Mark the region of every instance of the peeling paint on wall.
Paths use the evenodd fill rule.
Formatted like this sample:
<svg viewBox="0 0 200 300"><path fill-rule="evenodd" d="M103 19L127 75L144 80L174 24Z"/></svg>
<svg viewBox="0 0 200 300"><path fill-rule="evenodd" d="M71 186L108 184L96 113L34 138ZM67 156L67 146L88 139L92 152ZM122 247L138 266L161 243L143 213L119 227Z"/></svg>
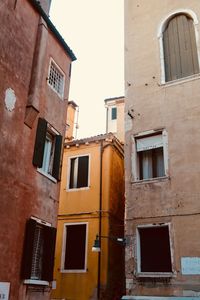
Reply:
<svg viewBox="0 0 200 300"><path fill-rule="evenodd" d="M200 257L181 257L181 270L183 275L195 275L200 274Z"/></svg>
<svg viewBox="0 0 200 300"><path fill-rule="evenodd" d="M5 102L6 108L8 111L12 111L15 108L16 98L14 90L13 90L10 88L8 88L5 92Z"/></svg>
<svg viewBox="0 0 200 300"><path fill-rule="evenodd" d="M131 130L132 128L132 119L130 117L126 116L125 119L125 132L127 132Z"/></svg>

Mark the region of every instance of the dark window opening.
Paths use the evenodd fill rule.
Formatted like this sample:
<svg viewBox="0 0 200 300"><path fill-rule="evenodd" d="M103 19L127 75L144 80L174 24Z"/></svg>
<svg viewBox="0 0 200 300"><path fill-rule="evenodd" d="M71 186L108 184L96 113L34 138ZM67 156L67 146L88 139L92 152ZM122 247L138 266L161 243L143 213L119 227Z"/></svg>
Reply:
<svg viewBox="0 0 200 300"><path fill-rule="evenodd" d="M174 16L168 23L163 34L164 64L165 62L165 80L170 81L181 78L189 76L193 74L199 73L199 67L196 42L193 20L189 17L183 14L179 14Z"/></svg>
<svg viewBox="0 0 200 300"><path fill-rule="evenodd" d="M113 120L117 119L117 108L115 107L113 107L111 111L112 112L111 115L111 119Z"/></svg>
<svg viewBox="0 0 200 300"><path fill-rule="evenodd" d="M85 256L86 236L86 224L82 224L78 225L67 225L66 228L66 239L65 244L66 242L65 254L64 269L67 270L84 270L85 268Z"/></svg>
<svg viewBox="0 0 200 300"><path fill-rule="evenodd" d="M170 249L169 229L168 226L162 226L160 227L139 228L140 242L140 252L141 268L141 272L172 272L171 254Z"/></svg>
<svg viewBox="0 0 200 300"><path fill-rule="evenodd" d="M71 159L70 174L70 178L69 187L70 189L75 188L88 187L88 180L89 162L89 156L81 156L83 157L79 157L73 158Z"/></svg>
<svg viewBox="0 0 200 300"><path fill-rule="evenodd" d="M164 162L163 151L163 147L159 147L161 148L157 148L149 150L138 152L139 154L139 160L140 176L140 180L165 176Z"/></svg>

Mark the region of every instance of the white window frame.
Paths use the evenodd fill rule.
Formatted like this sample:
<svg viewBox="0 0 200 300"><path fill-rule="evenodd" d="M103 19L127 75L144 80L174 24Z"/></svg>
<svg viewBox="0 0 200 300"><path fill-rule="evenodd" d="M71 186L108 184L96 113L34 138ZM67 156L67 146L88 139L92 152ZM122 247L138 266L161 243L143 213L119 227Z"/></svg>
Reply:
<svg viewBox="0 0 200 300"><path fill-rule="evenodd" d="M159 223L155 224L151 224L137 225L136 230L136 252L135 250L136 256L136 276L139 277L171 277L176 275L174 267L174 257L172 240L171 229L171 223ZM139 229L142 228L162 227L166 227L167 225L169 233L170 252L171 258L171 262L172 272L141 272L141 260L140 249L141 251L140 244L140 238Z"/></svg>
<svg viewBox="0 0 200 300"><path fill-rule="evenodd" d="M55 183L57 183L57 180L49 173L45 169L48 167L43 165L42 165L42 167L41 168L37 168L37 171L41 174L48 178ZM53 151L55 151L55 139L56 135L60 135L59 134L58 130L57 132L48 122L47 127L46 137L48 133L50 135L53 137L54 141L53 147L54 147ZM49 161L48 168L49 169L50 164L53 163L53 161L52 163L50 159ZM54 152L52 159L54 159L54 154L55 154ZM43 158L43 163L44 165L44 160ZM45 152L45 149L44 150Z"/></svg>
<svg viewBox="0 0 200 300"><path fill-rule="evenodd" d="M63 236L62 245L61 262L61 268L60 272L63 273L86 273L87 271L87 265L88 247L88 222L78 222L74 223L64 223L63 226ZM84 261L85 268L83 269L72 270L64 269L65 258L66 246L67 227L68 226L72 226L70 225L74 226L79 225L86 225L86 229L85 244L85 263Z"/></svg>
<svg viewBox="0 0 200 300"><path fill-rule="evenodd" d="M64 96L65 80L65 74L55 61L54 62L53 58L50 58L48 73L48 75L47 82L50 88L63 100ZM60 94L49 82L49 79L51 67L51 66L53 63L63 77L63 79L62 90Z"/></svg>
<svg viewBox="0 0 200 300"><path fill-rule="evenodd" d="M90 167L91 159L91 155L86 153L87 154L76 155L68 157L68 166L70 166L66 169L68 169L67 180L67 185L66 190L69 191L73 191L86 190L90 188ZM71 165L71 159L75 158L84 157L84 156L88 156L88 186L86 187L75 188L71 188L69 187L70 185L70 181Z"/></svg>
<svg viewBox="0 0 200 300"><path fill-rule="evenodd" d="M197 16L192 10L182 8L184 9L178 9L171 12L166 16L163 19L158 27L157 36L159 44L160 56L160 64L161 80L161 84L171 84L171 83L183 81L199 76L199 73L182 78L181 78L166 82L165 73L164 50L163 45L163 33L165 29L166 26L171 18L178 14L183 14L187 15L191 18L193 19L195 35L196 39L197 51L199 66L200 68L200 51L199 38L198 27L197 27L199 23Z"/></svg>
<svg viewBox="0 0 200 300"><path fill-rule="evenodd" d="M131 165L132 163L132 182L142 182L159 180L163 178L167 178L169 176L168 165L168 135L166 129L159 129L157 130L151 130L139 133L133 136L132 137L132 153L131 157L132 159ZM139 159L138 155L136 142L137 138L144 138L150 135L157 135L155 134L159 135L161 134L162 135L163 147L163 153L164 165L165 175L162 177L156 177L145 179L139 179Z"/></svg>

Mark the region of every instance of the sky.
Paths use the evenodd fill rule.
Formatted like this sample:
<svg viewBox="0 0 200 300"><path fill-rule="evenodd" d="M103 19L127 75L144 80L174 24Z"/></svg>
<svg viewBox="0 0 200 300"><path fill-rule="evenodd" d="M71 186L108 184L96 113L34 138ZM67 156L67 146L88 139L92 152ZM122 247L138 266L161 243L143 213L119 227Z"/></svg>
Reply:
<svg viewBox="0 0 200 300"><path fill-rule="evenodd" d="M104 101L107 98L119 97L124 95L124 25L123 0L52 0L50 14L50 18L68 45L72 50L77 58L72 64L72 68L70 88L69 100L73 100L79 107L79 126L77 138L83 138L105 133L106 127L106 111Z"/></svg>

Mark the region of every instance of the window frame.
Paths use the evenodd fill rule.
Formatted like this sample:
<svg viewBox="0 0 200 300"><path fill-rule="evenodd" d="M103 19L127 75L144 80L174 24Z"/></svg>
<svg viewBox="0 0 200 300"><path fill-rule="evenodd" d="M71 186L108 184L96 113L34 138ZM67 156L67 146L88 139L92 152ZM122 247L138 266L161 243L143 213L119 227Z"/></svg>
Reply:
<svg viewBox="0 0 200 300"><path fill-rule="evenodd" d="M158 223L156 224L145 224L137 225L136 228L136 247L135 251L136 255L136 276L139 277L163 277L163 278L175 276L176 275L174 265L174 254L173 250L172 233L172 227L171 223ZM140 236L139 229L143 228L154 228L156 227L158 228L163 227L168 227L169 237L170 254L171 258L171 267L172 271L170 272L141 272L141 255Z"/></svg>
<svg viewBox="0 0 200 300"><path fill-rule="evenodd" d="M50 174L48 171L46 172L44 164L44 158L45 150L45 146L44 147L43 159L42 166L40 169L38 166L37 171L47 177L54 182L57 183L57 180L52 176L53 166L55 151L55 143L56 135L60 135L59 134L51 125L47 123L47 129L46 133L45 144L46 146L46 140L49 134L53 139L53 142L50 150L51 152L53 147L53 153L52 157L50 154L50 158L48 164L48 170L51 169L51 170Z"/></svg>
<svg viewBox="0 0 200 300"><path fill-rule="evenodd" d="M46 120L42 118L38 118L38 123L36 133L35 143L33 157L33 165L37 167L37 171L41 174L48 178L55 183L56 183L60 180L61 172L61 168L63 149L63 138L56 129L51 126ZM44 163L45 146L48 133L53 139L53 155L51 159L50 161L49 159L49 165L48 170L49 168L51 163L51 171L50 173L45 170L43 165Z"/></svg>
<svg viewBox="0 0 200 300"><path fill-rule="evenodd" d="M199 23L197 16L192 10L188 9L177 9L172 12L163 18L159 25L157 32L157 36L159 45L160 59L160 81L161 85L170 85L179 82L190 80L194 78L199 77L200 73L193 74L186 77L181 78L170 81L166 81L165 74L165 65L164 56L163 37L163 33L166 27L166 26L170 20L172 18L176 15L180 14L184 14L191 18L193 21L194 27L195 37L197 48L197 54L198 58L199 68L200 70L200 47L198 47L199 34L198 33L198 27L197 27Z"/></svg>
<svg viewBox="0 0 200 300"><path fill-rule="evenodd" d="M27 221L25 229L24 245L22 259L21 272L21 276L24 284L39 285L44 285L48 286L53 279L53 268L55 252L56 233L56 229L49 223L33 216L31 216ZM41 226L43 233L43 251L42 258L43 256L41 271L41 278L32 278L32 270L34 253L34 249L35 231L37 226ZM45 261L48 257L51 261ZM52 240L48 240L49 237ZM51 249L50 253L48 249Z"/></svg>
<svg viewBox="0 0 200 300"><path fill-rule="evenodd" d="M42 167L40 168L38 168L41 172L46 174L47 176L51 176L52 172L53 164L53 160L55 152L55 134L51 134L53 133L51 131L47 129L45 143L43 159ZM46 144L47 140L50 142L50 147L49 144L46 148L47 142ZM45 160L46 159L48 160Z"/></svg>
<svg viewBox="0 0 200 300"><path fill-rule="evenodd" d="M51 56L49 63L48 74L47 81L48 85L60 98L60 99L64 100L64 96L65 84L65 74L61 68L55 61ZM63 77L63 79L62 90L60 94L58 91L52 86L54 85L51 85L49 81L50 75L51 67L52 63L54 65Z"/></svg>
<svg viewBox="0 0 200 300"><path fill-rule="evenodd" d="M73 223L64 223L63 226L63 235L62 244L61 261L61 265L60 272L63 273L86 273L87 271L88 252L88 224L89 226L88 222L75 222ZM65 262L66 244L67 230L67 226L75 226L77 225L86 225L85 245L85 254L84 269L65 269L64 266Z"/></svg>
<svg viewBox="0 0 200 300"><path fill-rule="evenodd" d="M111 121L116 121L117 119L117 106L112 106L111 109ZM113 110L115 110L115 118L113 118Z"/></svg>
<svg viewBox="0 0 200 300"><path fill-rule="evenodd" d="M166 129L160 129L156 130L151 130L139 133L132 136L132 145L131 166L131 182L136 183L149 182L161 180L169 177L168 164L168 135ZM163 155L164 169L165 175L161 177L155 177L144 179L140 179L140 172L139 155L137 149L137 144L136 142L138 138L144 138L146 137L159 135L161 134L162 135L163 149Z"/></svg>
<svg viewBox="0 0 200 300"><path fill-rule="evenodd" d="M68 166L70 166L66 169L68 170L67 177L67 185L66 190L69 191L73 191L86 190L90 188L90 169L91 157L90 153L88 153L84 154L76 155L68 157ZM70 188L70 182L71 166L71 160L74 158L85 157L83 156L88 156L88 183L87 187L82 187Z"/></svg>

